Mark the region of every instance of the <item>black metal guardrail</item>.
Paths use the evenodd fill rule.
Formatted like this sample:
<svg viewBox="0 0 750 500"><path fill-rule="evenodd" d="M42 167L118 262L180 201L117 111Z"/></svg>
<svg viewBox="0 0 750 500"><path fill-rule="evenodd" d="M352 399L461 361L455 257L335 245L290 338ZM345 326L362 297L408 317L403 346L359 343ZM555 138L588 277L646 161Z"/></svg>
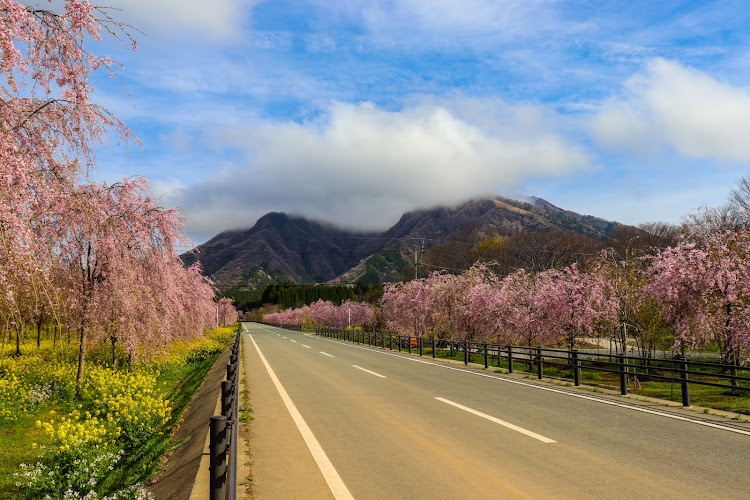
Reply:
<svg viewBox="0 0 750 500"><path fill-rule="evenodd" d="M231 350L230 359L226 369L226 378L221 385L221 414L210 417L209 442L209 466L210 500L236 500L238 431L239 367L240 329L238 331Z"/></svg>
<svg viewBox="0 0 750 500"><path fill-rule="evenodd" d="M508 373L514 373L514 363L526 364L531 370L535 365L538 379L544 378L544 366L553 366L571 371L575 386L581 386L582 370L613 373L618 375L620 392L623 396L628 393L628 377L633 377L634 383L652 380L679 383L683 406L690 406L690 384L703 385L750 392L750 376L740 374L750 372L750 366L745 366L688 360L684 357L658 358L595 352L591 350L570 350L495 344L483 342L455 341L419 336L409 336L353 330L340 330L332 328L316 328L314 333L325 337L393 350L418 351L421 357L427 348L435 359L439 350L448 351L448 357L462 356L465 366L477 356L483 358L484 368L489 368L493 361L499 367L502 361L506 362ZM271 325L301 332L299 325ZM706 380L706 378L722 381L730 380L729 384Z"/></svg>

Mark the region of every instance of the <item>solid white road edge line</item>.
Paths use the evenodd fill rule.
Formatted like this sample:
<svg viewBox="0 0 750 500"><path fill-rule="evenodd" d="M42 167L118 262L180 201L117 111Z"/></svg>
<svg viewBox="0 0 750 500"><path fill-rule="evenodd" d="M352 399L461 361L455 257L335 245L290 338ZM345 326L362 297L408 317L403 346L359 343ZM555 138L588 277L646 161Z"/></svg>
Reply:
<svg viewBox="0 0 750 500"><path fill-rule="evenodd" d="M262 362L267 370L288 411L293 419L332 493L335 499L353 499L353 497L337 472L319 443L287 393L259 348L252 335L249 336L255 347Z"/></svg>
<svg viewBox="0 0 750 500"><path fill-rule="evenodd" d="M320 354L322 354L329 357L334 358L335 358L335 356L322 351L320 351Z"/></svg>
<svg viewBox="0 0 750 500"><path fill-rule="evenodd" d="M360 370L381 378L386 378L386 376L385 376L369 370L357 365L351 365L354 367Z"/></svg>
<svg viewBox="0 0 750 500"><path fill-rule="evenodd" d="M486 414L441 397L435 397L435 399L448 404L475 415L486 419L503 426L516 431L545 443L555 443L556 441L536 433Z"/></svg>
<svg viewBox="0 0 750 500"><path fill-rule="evenodd" d="M348 344L348 343L322 337L317 337L323 341L327 341L353 348L357 348L406 360L429 365L441 368L493 379L503 382L516 384L523 386L587 400L600 403L641 412L690 423L709 427L740 434L750 436L750 431L729 427L723 425L659 411L646 408L633 404L622 403L599 398L582 394L574 393L549 387L545 387L533 384L526 383L522 381L483 373L476 372L456 367L448 366L408 357L407 356L362 346Z"/></svg>

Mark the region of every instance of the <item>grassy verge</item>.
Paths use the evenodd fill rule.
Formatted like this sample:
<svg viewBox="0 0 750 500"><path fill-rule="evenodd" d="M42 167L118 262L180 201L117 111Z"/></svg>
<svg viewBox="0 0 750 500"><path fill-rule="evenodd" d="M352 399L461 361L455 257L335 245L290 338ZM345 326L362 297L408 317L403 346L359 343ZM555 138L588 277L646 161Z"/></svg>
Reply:
<svg viewBox="0 0 750 500"><path fill-rule="evenodd" d="M240 436L243 440L249 456L251 435L249 423L254 419L252 406L250 405L249 391L246 384L246 377L243 376L240 381L240 404L239 408ZM244 465L248 468L248 472L245 477L241 479L239 484L245 489L245 493L251 498L253 495L254 479L253 468L253 462L249 460ZM240 355L242 365L244 366L245 355L244 350L244 342L241 346Z"/></svg>
<svg viewBox="0 0 750 500"><path fill-rule="evenodd" d="M94 351L88 361L83 400L74 400L75 355L68 346L25 346L23 357L0 356L0 499L60 497L67 487L81 496L88 494L95 499L118 492L118 498L141 498L145 494L135 485L145 483L157 472L162 456L177 444L171 442L171 431L179 423L182 413L218 356L231 342L235 327L212 331L205 338L189 344L179 343L171 346L167 354L147 362L129 365L127 369L113 370L101 361L102 355Z"/></svg>

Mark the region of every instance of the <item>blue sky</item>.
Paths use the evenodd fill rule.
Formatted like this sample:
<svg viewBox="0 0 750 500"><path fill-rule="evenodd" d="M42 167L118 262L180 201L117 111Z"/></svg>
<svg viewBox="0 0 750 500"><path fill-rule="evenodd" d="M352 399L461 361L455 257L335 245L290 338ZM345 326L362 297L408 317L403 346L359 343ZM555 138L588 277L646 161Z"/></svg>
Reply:
<svg viewBox="0 0 750 500"><path fill-rule="evenodd" d="M286 211L362 230L390 227L405 210L441 204L454 204L478 195L538 196L564 208L630 224L657 220L676 222L705 204L721 205L735 181L750 170L750 14L745 2L469 0L340 0L284 1L113 0L121 19L142 29L135 53L107 40L103 49L126 67L118 74L123 86L102 74L95 78L96 98L129 125L143 145L99 153L99 176L109 181L136 174L147 176L165 204L179 207L190 221L189 234L199 244L223 229L248 227L269 210Z"/></svg>

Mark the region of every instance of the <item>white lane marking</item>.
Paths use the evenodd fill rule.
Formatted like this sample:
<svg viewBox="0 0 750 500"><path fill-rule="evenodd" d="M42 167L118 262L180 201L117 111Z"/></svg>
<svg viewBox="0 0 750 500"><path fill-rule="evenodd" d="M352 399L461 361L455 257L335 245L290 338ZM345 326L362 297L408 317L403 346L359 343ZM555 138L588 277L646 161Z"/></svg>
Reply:
<svg viewBox="0 0 750 500"><path fill-rule="evenodd" d="M300 413L294 404L259 348L252 335L249 335L252 341L262 362L266 368L286 407L298 428L315 461L324 477L335 499L354 499L336 470Z"/></svg>
<svg viewBox="0 0 750 500"><path fill-rule="evenodd" d="M435 399L453 406L496 423L503 426L516 431L545 443L555 443L556 441L518 426L481 412L441 397L435 397Z"/></svg>
<svg viewBox="0 0 750 500"><path fill-rule="evenodd" d="M354 367L358 369L378 377L381 378L386 378L386 376L385 376L369 370L357 365L351 365Z"/></svg>
<svg viewBox="0 0 750 500"><path fill-rule="evenodd" d="M363 349L376 353L395 357L406 360L429 365L444 369L452 370L476 376L489 378L503 382L515 384L527 387L551 392L559 394L605 404L677 420L727 431L744 435L750 436L750 431L729 427L711 422L704 421L651 409L632 404L617 402L586 395L556 389L551 387L547 387L526 383L522 381L468 370L451 366L443 365L409 357L408 356L351 344L341 341L325 338L320 339L354 348Z"/></svg>
<svg viewBox="0 0 750 500"><path fill-rule="evenodd" d="M287 339L287 337L285 336L281 337L284 339Z"/></svg>
<svg viewBox="0 0 750 500"><path fill-rule="evenodd" d="M291 342L296 343L296 340L292 340L290 339Z"/></svg>
<svg viewBox="0 0 750 500"><path fill-rule="evenodd" d="M335 358L335 356L322 351L320 351L320 354L322 354L329 357L334 358Z"/></svg>
<svg viewBox="0 0 750 500"><path fill-rule="evenodd" d="M303 344L300 345L302 346L309 349L311 348L310 346Z"/></svg>

